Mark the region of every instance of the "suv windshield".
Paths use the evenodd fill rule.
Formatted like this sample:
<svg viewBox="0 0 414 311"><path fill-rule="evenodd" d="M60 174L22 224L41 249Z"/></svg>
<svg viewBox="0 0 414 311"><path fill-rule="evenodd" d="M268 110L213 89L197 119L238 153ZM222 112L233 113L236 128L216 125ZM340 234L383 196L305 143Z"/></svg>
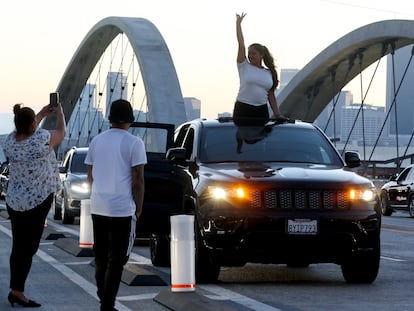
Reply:
<svg viewBox="0 0 414 311"><path fill-rule="evenodd" d="M86 153L74 153L73 156L71 163L71 172L74 173L87 173L87 165L83 162L85 161Z"/></svg>
<svg viewBox="0 0 414 311"><path fill-rule="evenodd" d="M307 163L330 165L342 167L343 163L331 144L319 131L313 128L296 128L290 127L274 126L264 139L251 144L243 142L241 153L237 153L236 127L218 127L204 128L200 153L200 160L205 163L218 162L232 162L249 161L272 162L284 162Z"/></svg>

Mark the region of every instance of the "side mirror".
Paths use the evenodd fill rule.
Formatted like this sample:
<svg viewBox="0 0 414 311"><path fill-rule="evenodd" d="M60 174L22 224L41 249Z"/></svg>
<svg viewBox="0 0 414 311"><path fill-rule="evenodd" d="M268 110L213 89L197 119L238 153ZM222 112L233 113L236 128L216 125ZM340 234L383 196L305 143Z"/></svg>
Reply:
<svg viewBox="0 0 414 311"><path fill-rule="evenodd" d="M358 153L353 151L348 151L346 152L345 153L345 159L346 165L350 168L352 168L359 167L361 164L360 158Z"/></svg>
<svg viewBox="0 0 414 311"><path fill-rule="evenodd" d="M59 168L58 169L60 174L65 174L66 172L66 167L64 166L59 166Z"/></svg>
<svg viewBox="0 0 414 311"><path fill-rule="evenodd" d="M394 174L390 176L389 181L396 181L399 175L400 174Z"/></svg>
<svg viewBox="0 0 414 311"><path fill-rule="evenodd" d="M166 154L166 159L174 162L181 163L185 162L186 160L186 149L181 147L178 147L174 148L169 148Z"/></svg>

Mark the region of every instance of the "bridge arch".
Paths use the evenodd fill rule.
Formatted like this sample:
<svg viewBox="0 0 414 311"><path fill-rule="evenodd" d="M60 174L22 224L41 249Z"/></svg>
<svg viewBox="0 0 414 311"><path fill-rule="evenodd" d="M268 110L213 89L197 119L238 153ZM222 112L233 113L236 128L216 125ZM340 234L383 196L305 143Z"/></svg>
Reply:
<svg viewBox="0 0 414 311"><path fill-rule="evenodd" d="M362 71L382 57L400 48L414 43L414 21L408 20L387 20L366 25L353 31L334 42L315 57L301 70L296 75L280 93L278 97L281 112L291 118L313 122L332 99L342 88Z"/></svg>
<svg viewBox="0 0 414 311"><path fill-rule="evenodd" d="M168 48L162 36L156 27L149 21L143 18L119 17L108 17L97 23L87 34L79 46L66 69L57 88L64 109L66 120L68 120L90 75L102 54L116 36L122 33L126 35L137 58L141 71L146 94L149 117L148 121L169 123L173 120L177 125L185 121L185 115L184 102L175 68ZM53 128L54 120L51 116L44 121L42 128Z"/></svg>

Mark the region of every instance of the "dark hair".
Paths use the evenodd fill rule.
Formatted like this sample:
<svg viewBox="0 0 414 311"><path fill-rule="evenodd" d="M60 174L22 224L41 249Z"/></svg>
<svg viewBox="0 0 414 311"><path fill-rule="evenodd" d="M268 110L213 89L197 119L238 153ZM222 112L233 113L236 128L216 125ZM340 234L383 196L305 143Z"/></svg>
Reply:
<svg viewBox="0 0 414 311"><path fill-rule="evenodd" d="M279 83L278 75L276 69L274 62L274 58L273 57L267 48L267 47L258 43L254 43L249 46L253 48L259 52L259 53L262 57L265 65L270 71L272 76L273 84L271 88L272 91L274 91L278 85Z"/></svg>
<svg viewBox="0 0 414 311"><path fill-rule="evenodd" d="M19 134L24 134L29 135L33 133L33 130L32 125L36 118L35 113L32 108L26 107L22 107L22 104L15 104L13 108L14 116L14 122L16 129L16 133Z"/></svg>
<svg viewBox="0 0 414 311"><path fill-rule="evenodd" d="M119 99L112 102L110 109L110 113L108 118L111 123L116 123L120 124L127 123L132 123L134 122L134 118L133 111L131 104L127 100Z"/></svg>

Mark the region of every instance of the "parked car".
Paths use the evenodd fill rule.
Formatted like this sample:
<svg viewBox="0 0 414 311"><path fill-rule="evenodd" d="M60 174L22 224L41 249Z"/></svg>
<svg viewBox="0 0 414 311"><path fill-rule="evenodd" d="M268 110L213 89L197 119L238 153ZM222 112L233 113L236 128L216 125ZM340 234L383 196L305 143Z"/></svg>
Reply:
<svg viewBox="0 0 414 311"><path fill-rule="evenodd" d="M360 165L359 155L354 152L346 152L343 159L329 139L318 127L313 124L295 121L279 123L269 122L261 133L262 137L246 140L240 145L238 129L230 119L214 120L197 119L182 125L175 132L175 147L168 151L167 158L179 169L177 179L184 182L182 200L183 212L195 215L196 276L197 282L213 282L217 280L221 266L242 266L248 262L259 263L286 264L293 267L305 267L310 264L331 262L340 265L346 282L371 283L376 279L379 268L381 212L378 192L371 181L355 173L351 169ZM151 259L154 265L158 262L170 262L164 258L168 252L169 243L158 243L169 238L155 233L151 240ZM244 135L249 132L249 128L243 128Z"/></svg>
<svg viewBox="0 0 414 311"><path fill-rule="evenodd" d="M9 179L9 166L8 162L5 162L1 164L0 169L0 198L5 198L7 191Z"/></svg>
<svg viewBox="0 0 414 311"><path fill-rule="evenodd" d="M414 217L414 164L411 164L404 169L401 173L391 176L390 180L381 187L380 195L381 201L382 214L386 216L391 216L395 210L404 210L409 212L410 217Z"/></svg>
<svg viewBox="0 0 414 311"><path fill-rule="evenodd" d="M90 196L90 192L89 185L87 181L87 167L84 163L88 148L84 147L80 148L72 147L66 154L62 163L62 166L59 167L59 172L61 184L60 190L55 193L53 208L54 219L59 220L61 219L64 224L73 224L75 218L80 215L81 200L88 199Z"/></svg>

